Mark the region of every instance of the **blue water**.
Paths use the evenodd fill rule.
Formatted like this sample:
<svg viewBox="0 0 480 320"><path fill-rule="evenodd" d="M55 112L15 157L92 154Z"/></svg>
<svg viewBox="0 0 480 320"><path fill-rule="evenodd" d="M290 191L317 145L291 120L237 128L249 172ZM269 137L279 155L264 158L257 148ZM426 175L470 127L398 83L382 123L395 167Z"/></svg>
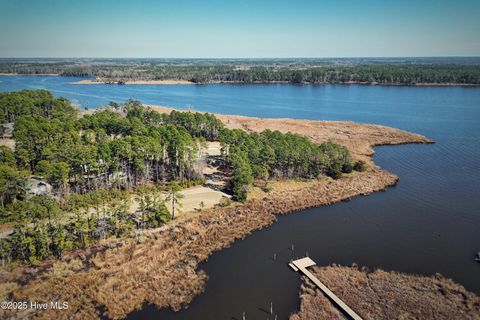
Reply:
<svg viewBox="0 0 480 320"><path fill-rule="evenodd" d="M0 91L27 89L48 89L58 96L67 97L82 107L92 108L113 101L122 102L132 97L146 103L220 113L264 117L281 117L353 121L386 125L420 133L435 140L435 145L413 145L376 147L375 163L401 177L398 185L383 192L326 207L317 208L281 217L272 227L255 233L227 249L214 254L202 267L210 276L205 293L196 298L187 310L177 313L148 307L131 315L132 319L160 318L165 319L240 319L244 310L250 319L264 319L268 316L261 308L267 308L272 300L278 319L284 319L298 307L299 276L287 268L284 262L307 251L313 259L323 266L331 263L350 264L354 262L373 268L380 267L391 270L430 275L438 272L456 281L480 295L480 265L472 260L480 246L480 88L434 87L399 87L323 85L164 85L68 85L79 78L14 76L1 76ZM269 258L275 251L280 259L274 262ZM291 243L295 243L296 252L292 254L288 249Z"/></svg>

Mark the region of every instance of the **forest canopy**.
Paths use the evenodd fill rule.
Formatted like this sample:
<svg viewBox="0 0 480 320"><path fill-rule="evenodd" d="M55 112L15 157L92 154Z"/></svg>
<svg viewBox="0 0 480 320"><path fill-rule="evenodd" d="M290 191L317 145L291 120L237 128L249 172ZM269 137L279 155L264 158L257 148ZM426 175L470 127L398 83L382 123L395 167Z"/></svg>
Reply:
<svg viewBox="0 0 480 320"><path fill-rule="evenodd" d="M161 194L167 192L173 201L179 201L178 191L183 187L204 183L204 176L199 168L206 141L221 141L222 157L230 177L228 187L235 200L245 201L254 180L285 179L313 179L325 174L335 179L353 170L355 165L346 148L330 142L317 145L300 135L275 131L248 133L240 129L231 130L224 127L223 123L212 114L173 111L169 114L163 114L143 106L139 101L131 100L121 104L115 103L91 113L83 115L64 98L55 98L50 92L42 90L0 93L0 119L2 124L13 123L14 150L4 146L0 147L0 222L13 224L13 234L2 241L2 257L9 259L16 259L35 264L50 256L60 257L65 250L84 247L108 237L124 237L136 230L159 226L171 218ZM139 204L135 212L130 211L132 200ZM31 192L48 186L52 189L44 192Z"/></svg>

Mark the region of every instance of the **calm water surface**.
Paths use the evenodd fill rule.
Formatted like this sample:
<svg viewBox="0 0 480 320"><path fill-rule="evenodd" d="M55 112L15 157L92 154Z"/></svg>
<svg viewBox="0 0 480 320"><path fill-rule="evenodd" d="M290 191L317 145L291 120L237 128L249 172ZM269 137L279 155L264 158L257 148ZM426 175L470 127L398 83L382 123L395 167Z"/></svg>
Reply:
<svg viewBox="0 0 480 320"><path fill-rule="evenodd" d="M66 84L78 78L2 76L0 80L0 91L47 88L57 96L65 96L82 107L92 108L113 101L121 102L131 98L147 103L220 113L264 117L282 117L337 120L346 120L387 125L423 134L435 140L435 145L413 145L376 147L375 163L400 176L400 184L385 191L327 207L311 209L281 217L272 227L255 233L227 249L214 254L202 267L210 277L205 293L197 297L187 310L177 313L148 307L131 315L130 319L241 319L242 312L246 312L248 319L267 319L266 311L272 301L279 319L286 319L298 306L299 275L291 271L285 264L290 258L308 253L320 266L335 263L348 265L354 262L370 267L429 275L438 272L457 281L470 290L480 294L480 264L473 261L474 253L480 250L480 88L424 88L326 85L322 86L269 85L174 85L170 86L152 85L89 85L75 86ZM289 249L293 242L296 248L293 254ZM277 252L277 262L270 259Z"/></svg>

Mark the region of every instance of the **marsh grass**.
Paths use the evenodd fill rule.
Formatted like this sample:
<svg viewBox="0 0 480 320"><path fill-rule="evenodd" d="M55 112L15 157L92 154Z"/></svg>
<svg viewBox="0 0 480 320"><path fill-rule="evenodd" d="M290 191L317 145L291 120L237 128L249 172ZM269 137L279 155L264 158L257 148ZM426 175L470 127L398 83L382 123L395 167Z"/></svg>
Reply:
<svg viewBox="0 0 480 320"><path fill-rule="evenodd" d="M58 264L21 287L13 288L12 297L19 300L23 299L45 301L60 299L71 302L69 309L60 311L48 310L36 314L36 319L96 319L100 316L98 310L104 310L107 316L115 319L122 318L145 303L153 304L160 308L169 308L176 311L188 305L194 297L203 291L207 278L205 272L197 270L198 263L207 260L212 253L228 246L237 239L241 239L255 230L263 228L273 223L277 215L321 205L327 205L358 194L365 194L381 189L396 182L397 177L384 171L376 170L345 176L338 180L327 179L306 184L291 184L289 188L282 188L266 193L265 197L252 199L244 204L205 210L201 214L189 219L183 220L154 232L143 234L140 242L131 241L117 247L99 251L81 263L77 260Z"/></svg>
<svg viewBox="0 0 480 320"><path fill-rule="evenodd" d="M480 319L480 297L467 291L464 287L438 274L430 277L411 275L395 272L388 272L381 270L370 271L365 268L360 269L356 266L344 267L332 265L327 267L314 267L314 274L331 290L350 307L364 319L438 319L443 320L466 319ZM301 303L299 311L291 316L289 320L324 319L345 319L338 310L323 294L315 285L305 278L301 288L300 295Z"/></svg>

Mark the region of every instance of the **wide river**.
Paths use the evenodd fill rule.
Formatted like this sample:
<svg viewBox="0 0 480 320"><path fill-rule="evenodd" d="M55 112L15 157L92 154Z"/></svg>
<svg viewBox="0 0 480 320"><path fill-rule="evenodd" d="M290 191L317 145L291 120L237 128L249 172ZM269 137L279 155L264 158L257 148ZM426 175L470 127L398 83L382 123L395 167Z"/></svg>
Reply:
<svg viewBox="0 0 480 320"><path fill-rule="evenodd" d="M244 240L235 242L232 247L216 253L205 263L200 266L210 276L205 292L194 299L188 309L176 313L147 306L131 315L130 319L241 319L244 311L249 319L265 319L269 316L262 310L269 308L271 301L278 319L286 319L298 306L299 275L290 270L285 263L290 259L307 253L320 265L357 263L368 267L429 275L440 273L457 281L473 292L480 294L480 265L474 261L474 254L480 250L480 88L428 87L401 87L322 85L127 85L71 85L66 83L80 79L74 78L38 76L0 76L0 91L11 91L24 89L49 89L54 95L69 98L81 107L94 108L112 101L122 102L130 98L137 99L145 103L219 113L263 117L283 117L313 119L345 120L386 125L422 134L434 139L436 143L432 145L385 146L376 148L375 163L400 176L398 185L382 192L325 207L307 210L281 217L269 228L252 234ZM295 248L294 253L289 249L293 243ZM275 252L277 261L270 259Z"/></svg>

